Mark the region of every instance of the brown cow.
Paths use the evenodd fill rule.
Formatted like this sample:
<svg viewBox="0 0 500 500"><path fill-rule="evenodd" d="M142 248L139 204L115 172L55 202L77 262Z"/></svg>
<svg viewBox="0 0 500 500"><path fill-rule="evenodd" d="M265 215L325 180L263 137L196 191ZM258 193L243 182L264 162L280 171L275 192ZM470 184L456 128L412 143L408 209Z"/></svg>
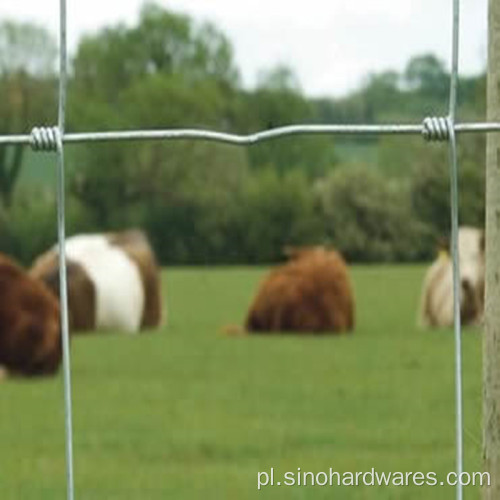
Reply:
<svg viewBox="0 0 500 500"><path fill-rule="evenodd" d="M92 282L81 265L67 258L66 261L67 279L68 313L70 330L77 329L81 331L87 331L95 329L96 325L96 319L95 315L96 303L95 289ZM37 260L35 265L29 272L32 277L36 279L41 279L59 298L59 275L58 254L52 250L44 254Z"/></svg>
<svg viewBox="0 0 500 500"><path fill-rule="evenodd" d="M292 249L287 252L291 258L289 262L271 271L261 284L247 317L244 329L250 332L291 331L302 332L334 332L351 331L354 327L354 301L347 266L340 254L333 250L327 250L322 247L309 247L301 249Z"/></svg>
<svg viewBox="0 0 500 500"><path fill-rule="evenodd" d="M59 306L57 298L41 283L28 276L21 268L6 256L0 254L0 364L6 373L29 376L52 374L56 372L60 364L62 353L59 320Z"/></svg>

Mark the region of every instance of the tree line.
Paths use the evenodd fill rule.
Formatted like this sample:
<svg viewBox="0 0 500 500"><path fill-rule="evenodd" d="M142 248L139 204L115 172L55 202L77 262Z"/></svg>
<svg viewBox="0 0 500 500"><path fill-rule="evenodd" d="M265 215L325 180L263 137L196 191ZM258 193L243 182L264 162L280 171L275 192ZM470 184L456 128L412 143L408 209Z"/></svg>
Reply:
<svg viewBox="0 0 500 500"><path fill-rule="evenodd" d="M427 145L420 138L396 137L343 139L321 136L283 138L246 148L194 141L113 143L70 145L66 148L68 179L68 233L140 226L148 232L162 264L265 263L280 260L285 245L333 244L352 261L413 261L432 258L438 239L449 233L449 194L447 148L442 145ZM150 3L143 7L136 25L114 25L82 38L71 61L67 109L68 132L168 128L197 128L246 133L297 123L365 123L420 122L425 115L446 114L449 75L442 61L429 53L412 58L402 72L390 71L369 75L359 88L342 98L310 98L303 93L293 70L282 65L262 72L254 89L243 88L229 39L212 23L197 23L187 16ZM33 125L56 123L57 93L55 69L56 45L50 34L36 25L3 21L0 32L0 134L28 133ZM22 146L0 147L0 249L28 262L55 240L55 199L50 162L26 151ZM484 217L484 138L480 136L460 137L461 223L482 225ZM459 79L459 118L464 120L484 118L485 75Z"/></svg>

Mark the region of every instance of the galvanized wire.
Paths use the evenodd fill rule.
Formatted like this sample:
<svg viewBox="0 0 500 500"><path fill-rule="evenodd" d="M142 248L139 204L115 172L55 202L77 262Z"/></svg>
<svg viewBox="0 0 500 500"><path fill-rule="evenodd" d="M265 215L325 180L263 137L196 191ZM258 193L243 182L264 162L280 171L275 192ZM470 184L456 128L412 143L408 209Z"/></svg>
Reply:
<svg viewBox="0 0 500 500"><path fill-rule="evenodd" d="M59 53L59 90L58 113L58 126L56 130L58 165L57 188L57 217L59 254L59 271L61 315L61 327L63 355L64 390L65 412L66 454L67 500L74 500L73 448L72 412L71 368L68 311L67 278L65 243L65 172L63 139L65 130L65 120L67 73L67 44L66 35L67 27L66 0L60 0Z"/></svg>
<svg viewBox="0 0 500 500"><path fill-rule="evenodd" d="M61 329L63 353L64 390L65 412L66 452L67 496L68 500L74 500L73 460L72 409L71 372L68 307L66 259L65 246L65 200L64 149L59 130L57 127L58 136L57 147L58 166L57 185L57 222L58 230L60 299Z"/></svg>
<svg viewBox="0 0 500 500"><path fill-rule="evenodd" d="M363 135L368 136L391 135L420 135L432 139L448 139L448 124L445 125L445 137L428 137L436 132L431 123L439 122L444 118L426 118L422 124L358 124L334 125L306 124L288 125L250 134L236 134L200 129L170 129L148 130L127 130L96 132L65 133L62 138L64 144L143 140L192 140L218 142L243 146L250 146L258 143L289 136L310 135ZM468 123L454 123L455 134L468 133L487 133L500 132L500 122L470 122ZM41 127L35 127L31 134L19 135L0 135L0 145L32 144L34 134L40 134Z"/></svg>
<svg viewBox="0 0 500 500"><path fill-rule="evenodd" d="M460 310L461 296L460 273L458 239L458 167L456 137L450 119L449 153L450 157L450 183L451 205L451 248L453 264L454 320L455 358L455 385L456 427L456 462L457 474L460 479L463 471L463 399L462 366L461 323ZM462 500L463 496L463 486L459 480L457 486L457 500Z"/></svg>
<svg viewBox="0 0 500 500"><path fill-rule="evenodd" d="M456 115L458 80L459 34L459 0L452 0L452 45L449 102L449 113L447 117L425 119L423 124L425 129L424 137L429 140L449 140L450 184L451 214L451 248L453 268L453 308L455 349L454 354L455 370L455 411L456 459L456 471L458 479L456 486L456 500L463 500L463 487L461 480L463 469L463 425L462 340L460 309L461 297L458 237L459 219L458 176L458 164L455 121Z"/></svg>
<svg viewBox="0 0 500 500"><path fill-rule="evenodd" d="M460 308L461 298L458 238L459 217L458 182L458 163L456 138L454 125L456 116L458 80L459 50L460 0L453 0L451 73L450 78L449 116L448 122L449 126L450 185L451 207L451 235L453 268L454 316L455 362L455 386L456 466L458 478L461 479L463 470L463 416L462 349ZM463 500L463 486L460 479L456 486L456 500Z"/></svg>

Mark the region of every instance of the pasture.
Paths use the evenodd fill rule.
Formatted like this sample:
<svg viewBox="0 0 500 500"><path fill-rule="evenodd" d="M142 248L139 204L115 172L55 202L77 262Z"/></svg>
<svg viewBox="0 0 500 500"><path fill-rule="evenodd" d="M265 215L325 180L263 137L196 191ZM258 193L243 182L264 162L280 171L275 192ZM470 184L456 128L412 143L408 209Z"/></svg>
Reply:
<svg viewBox="0 0 500 500"><path fill-rule="evenodd" d="M263 270L251 267L168 269L163 274L170 325L161 331L133 337L122 335L80 336L72 340L75 475L76 497L81 500L184 499L327 499L432 499L455 498L452 487L333 487L273 486L257 491L257 473L274 467L276 476L288 471L366 471L434 471L441 479L454 468L454 411L453 334L447 330L421 332L416 329L416 314L424 266L354 266L352 274L357 306L357 325L353 335L313 337L285 336L226 337L219 332L224 325L241 324ZM55 379L0 383L0 499L5 500L52 500L65 498L65 469L61 372ZM466 471L481 471L481 338L478 330L463 331ZM479 488L465 488L467 498L479 498Z"/></svg>

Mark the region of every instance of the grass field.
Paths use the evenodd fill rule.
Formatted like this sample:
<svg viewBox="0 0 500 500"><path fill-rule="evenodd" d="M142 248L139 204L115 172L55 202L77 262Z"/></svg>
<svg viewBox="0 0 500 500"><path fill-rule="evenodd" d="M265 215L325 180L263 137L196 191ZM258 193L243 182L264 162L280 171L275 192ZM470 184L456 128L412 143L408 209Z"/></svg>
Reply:
<svg viewBox="0 0 500 500"><path fill-rule="evenodd" d="M444 486L428 487L267 487L257 492L257 472L275 469L275 477L287 471L360 471L434 471L442 480L454 467L453 339L450 331L419 332L415 329L416 307L424 268L420 266L354 267L353 278L357 301L357 328L353 335L334 337L225 337L218 332L223 325L240 323L263 270L246 268L168 269L164 275L170 325L162 331L134 337L107 335L74 338L72 345L76 499L82 500L173 499L413 499L454 499L453 488ZM44 381L8 381L0 385L0 498L4 500L65 499L65 476L62 375ZM464 374L466 471L481 470L481 339L478 331L464 331ZM466 488L467 499L479 498L479 489Z"/></svg>

